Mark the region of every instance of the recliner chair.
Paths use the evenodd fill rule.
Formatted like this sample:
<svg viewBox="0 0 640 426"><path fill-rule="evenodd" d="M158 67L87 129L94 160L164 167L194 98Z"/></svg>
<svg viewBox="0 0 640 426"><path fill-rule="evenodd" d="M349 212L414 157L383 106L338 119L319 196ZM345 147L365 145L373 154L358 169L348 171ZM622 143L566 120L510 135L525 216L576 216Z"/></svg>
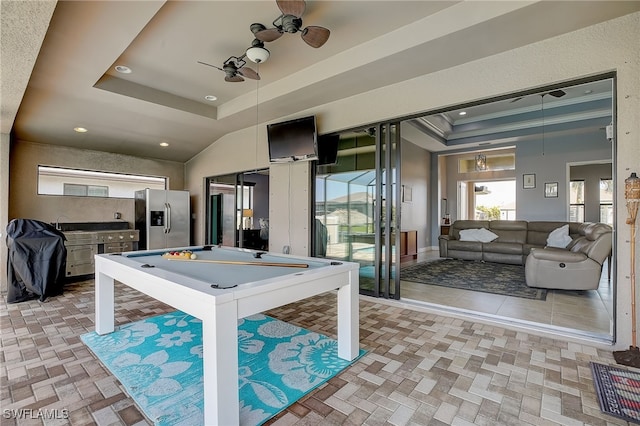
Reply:
<svg viewBox="0 0 640 426"><path fill-rule="evenodd" d="M606 224L598 223L591 223L579 229L581 236L573 240L566 249L550 247L540 248L532 248L525 262L525 273L526 283L529 287L570 290L593 290L598 288L604 260L610 255L612 248L612 228Z"/></svg>

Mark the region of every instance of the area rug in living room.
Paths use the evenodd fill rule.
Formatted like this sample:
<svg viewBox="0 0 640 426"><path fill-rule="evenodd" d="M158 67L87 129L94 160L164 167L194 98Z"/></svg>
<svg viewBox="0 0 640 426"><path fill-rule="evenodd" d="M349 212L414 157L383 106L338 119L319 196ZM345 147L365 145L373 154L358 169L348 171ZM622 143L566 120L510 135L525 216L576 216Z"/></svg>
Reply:
<svg viewBox="0 0 640 426"><path fill-rule="evenodd" d="M601 411L629 422L640 424L640 371L635 369L623 368L591 362L591 368L593 375L594 384Z"/></svg>
<svg viewBox="0 0 640 426"><path fill-rule="evenodd" d="M81 339L121 383L140 408L155 425L203 425L202 346L202 321L180 311L167 314L153 317L122 326L113 333L101 336L93 332L82 335ZM260 425L336 375L355 361L347 361L337 357L337 340L264 315L258 314L238 320L240 425Z"/></svg>
<svg viewBox="0 0 640 426"><path fill-rule="evenodd" d="M418 263L401 267L400 280L406 281L476 291L537 300L546 300L547 290L528 287L525 280L524 266L498 263L449 259L436 260Z"/></svg>

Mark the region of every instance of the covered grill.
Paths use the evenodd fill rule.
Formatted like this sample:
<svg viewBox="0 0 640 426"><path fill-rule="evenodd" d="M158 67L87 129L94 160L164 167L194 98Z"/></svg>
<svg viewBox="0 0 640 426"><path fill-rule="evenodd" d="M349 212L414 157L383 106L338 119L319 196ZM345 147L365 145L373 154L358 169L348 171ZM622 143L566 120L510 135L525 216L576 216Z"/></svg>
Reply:
<svg viewBox="0 0 640 426"><path fill-rule="evenodd" d="M62 294L65 277L66 259L67 252L64 244L65 238L63 233L46 223L30 219L14 219L7 225L8 268L8 286L7 303L15 303L37 298L42 302L48 297Z"/></svg>

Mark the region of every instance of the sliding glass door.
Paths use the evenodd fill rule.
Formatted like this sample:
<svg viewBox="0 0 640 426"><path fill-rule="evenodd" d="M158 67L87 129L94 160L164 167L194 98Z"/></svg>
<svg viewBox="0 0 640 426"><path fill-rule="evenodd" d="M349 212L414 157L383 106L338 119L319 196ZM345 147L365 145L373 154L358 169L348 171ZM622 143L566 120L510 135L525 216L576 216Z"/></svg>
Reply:
<svg viewBox="0 0 640 426"><path fill-rule="evenodd" d="M257 170L259 171L225 175L207 178L206 234L205 243L210 244L216 244L264 250L268 250L269 179L268 170Z"/></svg>
<svg viewBox="0 0 640 426"><path fill-rule="evenodd" d="M376 197L374 201L375 210L374 214L376 228L375 232L376 238L375 244L376 248L376 279L377 287L374 295L386 298L400 299L399 260L400 234L400 195L399 190L400 160L399 125L395 123L378 124L376 135Z"/></svg>
<svg viewBox="0 0 640 426"><path fill-rule="evenodd" d="M341 135L337 164L317 166L315 184L315 255L360 263L360 293L378 297L399 298L399 277L395 270L398 263L396 248L399 244L398 222L399 208L398 178L399 174L399 144L396 124L382 124L368 129Z"/></svg>

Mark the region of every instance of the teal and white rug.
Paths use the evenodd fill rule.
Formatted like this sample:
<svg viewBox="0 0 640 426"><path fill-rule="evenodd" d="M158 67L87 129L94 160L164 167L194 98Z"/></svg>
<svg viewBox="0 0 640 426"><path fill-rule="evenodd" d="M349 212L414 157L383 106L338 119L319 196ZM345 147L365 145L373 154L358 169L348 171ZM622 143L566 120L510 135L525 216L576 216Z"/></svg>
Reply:
<svg viewBox="0 0 640 426"><path fill-rule="evenodd" d="M122 326L113 333L101 336L93 332L82 335L82 340L121 383L145 414L157 425L203 425L202 330L201 321L180 311L176 311ZM238 329L240 421L242 425L260 425L353 363L337 357L337 341L328 337L264 315L258 314L239 320Z"/></svg>

